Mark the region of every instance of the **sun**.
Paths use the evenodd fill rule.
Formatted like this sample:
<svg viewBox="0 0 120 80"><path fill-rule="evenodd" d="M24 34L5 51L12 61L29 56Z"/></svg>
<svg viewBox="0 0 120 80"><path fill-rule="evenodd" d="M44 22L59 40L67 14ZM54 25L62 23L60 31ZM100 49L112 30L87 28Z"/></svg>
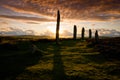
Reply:
<svg viewBox="0 0 120 80"><path fill-rule="evenodd" d="M53 27L49 26L46 28L51 32L55 34L56 32L56 27L52 26ZM59 33L62 34L63 33L63 29L61 28L60 27Z"/></svg>

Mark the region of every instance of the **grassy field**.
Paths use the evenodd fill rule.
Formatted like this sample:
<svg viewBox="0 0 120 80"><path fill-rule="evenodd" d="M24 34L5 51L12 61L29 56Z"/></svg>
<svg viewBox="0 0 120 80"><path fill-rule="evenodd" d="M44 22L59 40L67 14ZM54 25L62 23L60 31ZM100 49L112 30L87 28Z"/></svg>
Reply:
<svg viewBox="0 0 120 80"><path fill-rule="evenodd" d="M51 39L41 39L39 40L38 38L34 39L19 39L19 37L15 38L2 38L0 41L0 79L3 80L120 80L120 59L119 61L120 54L118 54L120 51L119 49L120 45L120 38L109 38L100 40L100 43L94 43L94 40L83 40L77 39L79 40L65 39L61 39L60 44L56 45L55 41ZM39 50L41 50L34 53L32 53L32 44L36 45Z"/></svg>

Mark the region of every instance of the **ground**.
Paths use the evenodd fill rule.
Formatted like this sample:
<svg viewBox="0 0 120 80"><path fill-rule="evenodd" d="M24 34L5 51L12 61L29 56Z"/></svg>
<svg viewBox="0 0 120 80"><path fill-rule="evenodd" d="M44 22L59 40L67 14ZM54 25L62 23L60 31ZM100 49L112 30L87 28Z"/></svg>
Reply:
<svg viewBox="0 0 120 80"><path fill-rule="evenodd" d="M38 41L32 40L33 41L27 40L20 40L10 41L8 45L7 42L7 40L1 41L0 54L0 65L1 63L0 70L0 76L2 80L120 80L120 61L117 59L110 59L102 54L100 50L98 50L99 45L95 46L97 44L95 44L91 46L90 44L91 42L87 40L79 40L81 39L76 40L68 39L60 40L60 42L58 45L54 40L44 39L40 40L36 40ZM36 45L40 50L41 51L36 51L35 53L31 53L32 49L32 44ZM4 42L4 46L3 44Z"/></svg>

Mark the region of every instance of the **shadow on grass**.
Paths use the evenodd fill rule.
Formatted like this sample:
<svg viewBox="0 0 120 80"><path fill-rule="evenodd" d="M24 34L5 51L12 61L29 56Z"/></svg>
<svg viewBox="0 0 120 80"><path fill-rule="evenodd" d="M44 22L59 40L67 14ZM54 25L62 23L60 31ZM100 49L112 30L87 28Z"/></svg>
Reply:
<svg viewBox="0 0 120 80"><path fill-rule="evenodd" d="M60 49L61 49L60 45L55 45L54 48L54 55L53 59L54 57L53 61L54 59L53 66L53 80L66 80L66 75L65 74L64 67L61 55L61 53Z"/></svg>
<svg viewBox="0 0 120 80"><path fill-rule="evenodd" d="M119 56L120 58L120 53L119 55L120 51L120 48L119 50L120 46L120 37L112 37L110 38L104 38L99 40L99 43L95 43L92 39L92 41L88 43L88 47L92 47L96 49L96 50L100 52L101 55L108 59L113 60L111 59L116 60L120 60Z"/></svg>
<svg viewBox="0 0 120 80"><path fill-rule="evenodd" d="M73 75L70 76L65 74L64 64L63 63L62 58L63 56L61 54L62 50L61 46L63 47L62 43L61 45L60 45L54 45L53 49L54 47L54 51L53 62L53 80L89 80L87 78L79 76L73 76L75 75L71 76Z"/></svg>
<svg viewBox="0 0 120 80"><path fill-rule="evenodd" d="M108 59L104 58L106 57L100 54L92 54L90 55L81 55L83 56L91 62L97 63L100 64L104 63L108 61Z"/></svg>
<svg viewBox="0 0 120 80"><path fill-rule="evenodd" d="M37 63L38 63L38 62L40 59L42 55L40 54L42 53L38 53L32 54L31 52L27 52L23 54L21 50L21 54L17 54L17 51L16 54L15 53L15 51L11 50L13 51L9 51L13 53L9 53L7 50L6 52L4 51L5 54L10 54L5 56L0 56L0 79L3 80L15 80L16 76L23 72L24 71L26 67L31 66ZM11 55L14 54L15 54L15 55Z"/></svg>

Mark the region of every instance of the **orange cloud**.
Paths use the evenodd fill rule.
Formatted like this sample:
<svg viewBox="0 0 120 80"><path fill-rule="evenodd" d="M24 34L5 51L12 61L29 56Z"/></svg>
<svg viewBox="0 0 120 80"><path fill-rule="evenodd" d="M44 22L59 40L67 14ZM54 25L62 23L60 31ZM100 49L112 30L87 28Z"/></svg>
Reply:
<svg viewBox="0 0 120 80"><path fill-rule="evenodd" d="M15 11L22 12L27 12L40 14L52 17L55 17L56 15L56 11L59 9L61 12L61 17L64 19L69 19L86 20L96 20L100 21L105 20L111 20L120 19L120 4L119 6L120 0L91 0L93 1L89 0L70 0L72 1L66 0L1 0L1 4L9 6L10 7L6 7Z"/></svg>

